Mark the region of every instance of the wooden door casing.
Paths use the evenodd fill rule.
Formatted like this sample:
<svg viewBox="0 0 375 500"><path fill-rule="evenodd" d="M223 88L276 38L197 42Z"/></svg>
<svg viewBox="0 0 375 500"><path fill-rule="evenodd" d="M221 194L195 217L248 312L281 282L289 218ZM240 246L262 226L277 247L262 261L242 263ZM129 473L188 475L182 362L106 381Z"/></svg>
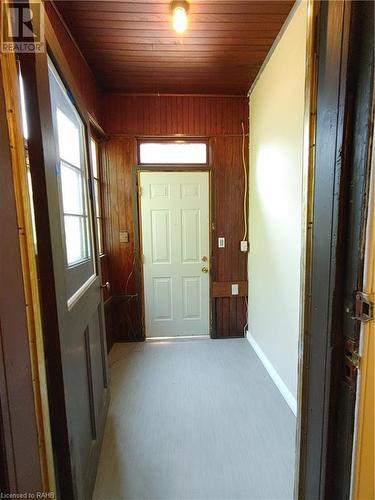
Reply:
<svg viewBox="0 0 375 500"><path fill-rule="evenodd" d="M7 106L1 64L6 64L1 60L0 69L0 115L1 119L0 136L0 223L1 231L0 256L0 281L2 285L0 295L0 471L0 492L7 493L35 492L43 489L43 474L39 453L38 432L30 354L24 282L19 234L18 215L16 209L16 204L9 133L7 125Z"/></svg>

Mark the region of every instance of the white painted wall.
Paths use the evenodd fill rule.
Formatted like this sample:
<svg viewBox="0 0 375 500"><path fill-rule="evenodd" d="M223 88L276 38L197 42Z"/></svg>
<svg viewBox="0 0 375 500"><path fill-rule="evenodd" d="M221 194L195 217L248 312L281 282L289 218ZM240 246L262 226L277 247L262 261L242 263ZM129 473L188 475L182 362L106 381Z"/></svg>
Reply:
<svg viewBox="0 0 375 500"><path fill-rule="evenodd" d="M307 9L307 2L301 1L250 95L250 165L249 188L249 237L250 245L248 273L249 287L249 309L248 320L250 341L293 410L296 408L300 289L301 227L302 204L301 206L305 72Z"/></svg>

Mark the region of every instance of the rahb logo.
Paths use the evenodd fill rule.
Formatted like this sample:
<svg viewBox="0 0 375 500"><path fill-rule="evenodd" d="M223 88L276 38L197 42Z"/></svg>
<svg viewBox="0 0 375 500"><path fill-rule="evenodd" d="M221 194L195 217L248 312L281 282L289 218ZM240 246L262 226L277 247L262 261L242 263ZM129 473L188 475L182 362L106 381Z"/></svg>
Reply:
<svg viewBox="0 0 375 500"><path fill-rule="evenodd" d="M41 1L36 1L30 0L29 2L15 1L7 1L1 1L1 52L28 53L45 52L44 26L44 10Z"/></svg>

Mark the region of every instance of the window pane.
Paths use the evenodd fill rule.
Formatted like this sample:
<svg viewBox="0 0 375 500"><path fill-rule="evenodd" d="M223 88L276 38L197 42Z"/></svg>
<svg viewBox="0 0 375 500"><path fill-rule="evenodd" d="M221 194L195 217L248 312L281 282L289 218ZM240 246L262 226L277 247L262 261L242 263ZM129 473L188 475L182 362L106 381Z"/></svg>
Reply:
<svg viewBox="0 0 375 500"><path fill-rule="evenodd" d="M70 167L61 161L61 180L63 203L63 209L65 213L81 215L84 215L83 206L82 179L82 172Z"/></svg>
<svg viewBox="0 0 375 500"><path fill-rule="evenodd" d="M71 120L58 108L56 116L57 121L59 153L60 158L79 168L80 168L80 145L79 130L75 123Z"/></svg>
<svg viewBox="0 0 375 500"><path fill-rule="evenodd" d="M207 144L203 143L182 143L150 143L140 143L140 163L155 164L207 164Z"/></svg>
<svg viewBox="0 0 375 500"><path fill-rule="evenodd" d="M91 156L93 173L93 177L98 178L99 178L98 166L97 155L97 145L94 139L91 138L90 141Z"/></svg>
<svg viewBox="0 0 375 500"><path fill-rule="evenodd" d="M97 228L98 240L99 254L101 254L103 253L102 236L101 223L101 219L99 218L97 218Z"/></svg>
<svg viewBox="0 0 375 500"><path fill-rule="evenodd" d="M19 73L19 77L20 95L21 98L20 103L21 108L22 124L24 140L25 139L27 140L29 136L28 131L28 125L27 118L26 105L24 92L24 88L23 79L21 73Z"/></svg>
<svg viewBox="0 0 375 500"><path fill-rule="evenodd" d="M65 215L64 218L67 258L68 266L80 261L86 258L86 252L84 243L85 237L86 222L84 217Z"/></svg>
<svg viewBox="0 0 375 500"><path fill-rule="evenodd" d="M100 196L100 185L98 180L94 179L94 190L95 198L96 210L96 214L99 218L101 215Z"/></svg>

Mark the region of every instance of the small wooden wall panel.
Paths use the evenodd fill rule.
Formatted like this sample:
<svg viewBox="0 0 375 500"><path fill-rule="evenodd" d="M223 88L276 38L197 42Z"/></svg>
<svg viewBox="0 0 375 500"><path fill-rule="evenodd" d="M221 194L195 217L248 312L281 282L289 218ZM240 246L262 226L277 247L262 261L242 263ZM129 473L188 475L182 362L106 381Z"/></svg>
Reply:
<svg viewBox="0 0 375 500"><path fill-rule="evenodd" d="M248 291L248 285L247 281L243 281L239 282L213 282L212 287L212 296L215 298L232 297L230 298L243 297L247 297ZM234 296L232 294L232 284L238 284L238 294Z"/></svg>
<svg viewBox="0 0 375 500"><path fill-rule="evenodd" d="M247 309L246 304L245 297L221 297L215 299L213 311L213 329L212 336L215 338L236 337L240 337L244 336L244 330L246 323L246 313Z"/></svg>

